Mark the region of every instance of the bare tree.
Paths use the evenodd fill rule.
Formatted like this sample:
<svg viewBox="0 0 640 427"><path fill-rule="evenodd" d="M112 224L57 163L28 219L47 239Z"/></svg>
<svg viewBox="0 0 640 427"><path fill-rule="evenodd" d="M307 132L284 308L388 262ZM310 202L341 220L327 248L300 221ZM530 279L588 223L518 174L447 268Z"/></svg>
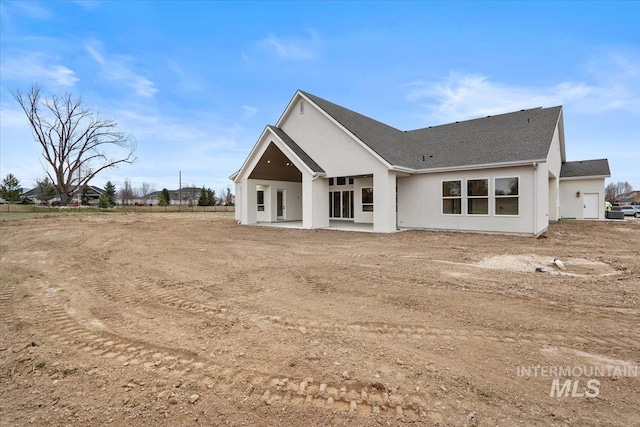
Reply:
<svg viewBox="0 0 640 427"><path fill-rule="evenodd" d="M46 166L45 171L58 190L61 200L61 205L67 205L82 188L101 171L123 163L133 163L136 159L134 155L136 145L131 135L122 132L115 121L103 118L99 112L84 105L82 99L68 94L42 97L39 85L33 85L25 95L21 90L10 91L20 105L29 120L34 138L42 146L44 158L53 170L53 175Z"/></svg>
<svg viewBox="0 0 640 427"><path fill-rule="evenodd" d="M626 182L622 182L610 183L606 186L605 191L605 200L612 203L618 200L622 196L627 194L633 191L632 185L625 181Z"/></svg>
<svg viewBox="0 0 640 427"><path fill-rule="evenodd" d="M120 197L123 205L129 205L131 201L135 196L135 192L131 184L131 181L127 179L126 178L120 190Z"/></svg>
<svg viewBox="0 0 640 427"><path fill-rule="evenodd" d="M141 186L138 190L139 195L143 200L145 204L150 196L150 194L154 192L155 191L155 187L154 185L147 182L143 182Z"/></svg>

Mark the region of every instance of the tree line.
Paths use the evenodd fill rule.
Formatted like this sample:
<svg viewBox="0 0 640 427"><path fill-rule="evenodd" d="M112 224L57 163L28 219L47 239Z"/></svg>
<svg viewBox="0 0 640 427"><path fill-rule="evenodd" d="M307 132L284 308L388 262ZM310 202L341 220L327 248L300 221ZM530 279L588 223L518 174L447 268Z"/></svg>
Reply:
<svg viewBox="0 0 640 427"><path fill-rule="evenodd" d="M130 180L126 179L119 190L111 181L107 182L97 198L99 207L106 208L113 206L119 203L124 205L135 204L139 205L156 204L150 199L157 196L158 204L164 206L172 204L171 192L164 187L157 195L154 184L144 182L138 187L133 187ZM233 195L229 187L221 191L219 198L214 190L203 186L200 191L199 196L196 200L192 197L186 200L188 205L209 206L225 205L230 206L234 204ZM9 203L32 203L33 201L24 196L23 190L17 177L10 173L2 181L0 185L0 197ZM60 197L56 187L46 176L43 180L36 180L36 188L32 195L41 203L49 204L51 200ZM91 200L96 198L96 187L91 188L88 184L80 189L78 196L81 205L91 205ZM62 205L61 201L55 203Z"/></svg>

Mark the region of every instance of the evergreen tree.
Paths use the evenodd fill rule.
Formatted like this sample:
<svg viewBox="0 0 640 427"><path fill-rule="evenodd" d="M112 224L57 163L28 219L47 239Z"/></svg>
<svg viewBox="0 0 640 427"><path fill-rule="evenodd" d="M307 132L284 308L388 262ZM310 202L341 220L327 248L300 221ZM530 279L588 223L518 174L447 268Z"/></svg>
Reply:
<svg viewBox="0 0 640 427"><path fill-rule="evenodd" d="M44 202L48 202L56 196L56 191L55 187L48 177L45 177L45 179L36 181L37 185L38 199Z"/></svg>
<svg viewBox="0 0 640 427"><path fill-rule="evenodd" d="M159 202L161 206L165 206L170 205L170 195L169 191L165 188L163 188L159 200Z"/></svg>
<svg viewBox="0 0 640 427"><path fill-rule="evenodd" d="M100 195L98 203L99 208L108 208L110 205L110 201L108 196L106 193L102 193L104 194Z"/></svg>
<svg viewBox="0 0 640 427"><path fill-rule="evenodd" d="M209 204L209 200L207 191L203 185L200 194L198 201L198 205L201 206L208 206Z"/></svg>
<svg viewBox="0 0 640 427"><path fill-rule="evenodd" d="M22 196L22 190L19 184L19 180L12 174L8 174L2 182L0 186L0 197L1 197L10 203L15 203L21 200Z"/></svg>
<svg viewBox="0 0 640 427"><path fill-rule="evenodd" d="M88 186L84 186L82 190L81 197L81 204L84 205L89 205L90 200L89 193L89 188ZM107 199L108 201L108 197L107 195Z"/></svg>
<svg viewBox="0 0 640 427"><path fill-rule="evenodd" d="M211 206L215 206L216 204L216 202L215 191L210 188L208 188L206 192L207 192L208 205Z"/></svg>
<svg viewBox="0 0 640 427"><path fill-rule="evenodd" d="M108 181L105 186L104 189L109 201L109 204L112 206L116 204L115 200L116 190L116 189L115 185L110 182L112 181Z"/></svg>

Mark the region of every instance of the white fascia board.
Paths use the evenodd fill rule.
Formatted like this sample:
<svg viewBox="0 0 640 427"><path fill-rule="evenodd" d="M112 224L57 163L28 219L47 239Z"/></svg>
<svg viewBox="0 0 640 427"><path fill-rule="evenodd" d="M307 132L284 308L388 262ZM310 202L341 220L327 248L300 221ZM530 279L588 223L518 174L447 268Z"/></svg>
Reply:
<svg viewBox="0 0 640 427"><path fill-rule="evenodd" d="M266 126L253 148L240 169L229 178L238 183L241 176L246 172L246 168L251 164L257 155L262 155L268 146L264 146L266 140L265 136L268 134L273 136L273 141L276 145L295 165L299 170L303 170L313 176L324 176L324 173L317 173L310 169L308 165L303 161L299 157L296 153L292 151L288 145L282 141L280 137L267 126Z"/></svg>
<svg viewBox="0 0 640 427"><path fill-rule="evenodd" d="M330 115L317 105L313 101L307 97L299 90L298 90L287 107L285 111L281 116L276 125L276 127L281 127L281 123L295 105L295 101L297 97L304 99L312 105L322 114L349 136L357 143L389 169L392 169L392 165L383 158L337 121Z"/></svg>
<svg viewBox="0 0 640 427"><path fill-rule="evenodd" d="M309 174L313 176L317 175L321 175L323 173L318 173L313 171L285 142L274 132L268 128L270 134L274 135L275 142L278 147L289 159L293 161L296 166L299 170L304 169Z"/></svg>
<svg viewBox="0 0 640 427"><path fill-rule="evenodd" d="M241 176L247 166L248 165L261 144L262 141L265 134L270 128L266 125L263 131L247 157L244 162L240 169L234 174L229 177L235 182L238 182L237 178Z"/></svg>
<svg viewBox="0 0 640 427"><path fill-rule="evenodd" d="M591 176L586 176L566 177L560 177L560 181L580 180L595 179L599 179L610 178L611 175L595 175Z"/></svg>
<svg viewBox="0 0 640 427"><path fill-rule="evenodd" d="M238 171L234 172L228 179L234 181L235 183L235 178L239 175L240 171L239 169Z"/></svg>
<svg viewBox="0 0 640 427"><path fill-rule="evenodd" d="M394 165L393 170L410 173L419 174L436 173L447 172L462 171L480 169L484 169L501 168L523 166L532 166L533 164L546 163L546 159L540 159L534 160L512 162L506 162L485 164L473 165L467 165L451 167L447 167L423 169L412 169Z"/></svg>
<svg viewBox="0 0 640 427"><path fill-rule="evenodd" d="M394 165L391 169L394 171L410 174L412 174L416 172L416 170L414 169L401 166Z"/></svg>
<svg viewBox="0 0 640 427"><path fill-rule="evenodd" d="M561 105L561 108L558 120L556 126L558 130L559 134L559 136L560 142L559 140L561 155L561 162L564 163L566 162L565 139L564 132L563 109Z"/></svg>

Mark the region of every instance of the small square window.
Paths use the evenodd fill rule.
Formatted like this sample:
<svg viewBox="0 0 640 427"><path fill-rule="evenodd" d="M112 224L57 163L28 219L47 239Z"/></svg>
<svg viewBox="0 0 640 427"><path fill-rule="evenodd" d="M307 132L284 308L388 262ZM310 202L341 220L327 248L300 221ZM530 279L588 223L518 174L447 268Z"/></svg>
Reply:
<svg viewBox="0 0 640 427"><path fill-rule="evenodd" d="M334 178L329 178L329 185L332 186L334 185Z"/></svg>
<svg viewBox="0 0 640 427"><path fill-rule="evenodd" d="M353 185L354 184L354 180L353 178L349 178L349 185Z"/></svg>
<svg viewBox="0 0 640 427"><path fill-rule="evenodd" d="M344 177L338 177L336 181L337 181L337 185L345 185L346 183L346 178Z"/></svg>

